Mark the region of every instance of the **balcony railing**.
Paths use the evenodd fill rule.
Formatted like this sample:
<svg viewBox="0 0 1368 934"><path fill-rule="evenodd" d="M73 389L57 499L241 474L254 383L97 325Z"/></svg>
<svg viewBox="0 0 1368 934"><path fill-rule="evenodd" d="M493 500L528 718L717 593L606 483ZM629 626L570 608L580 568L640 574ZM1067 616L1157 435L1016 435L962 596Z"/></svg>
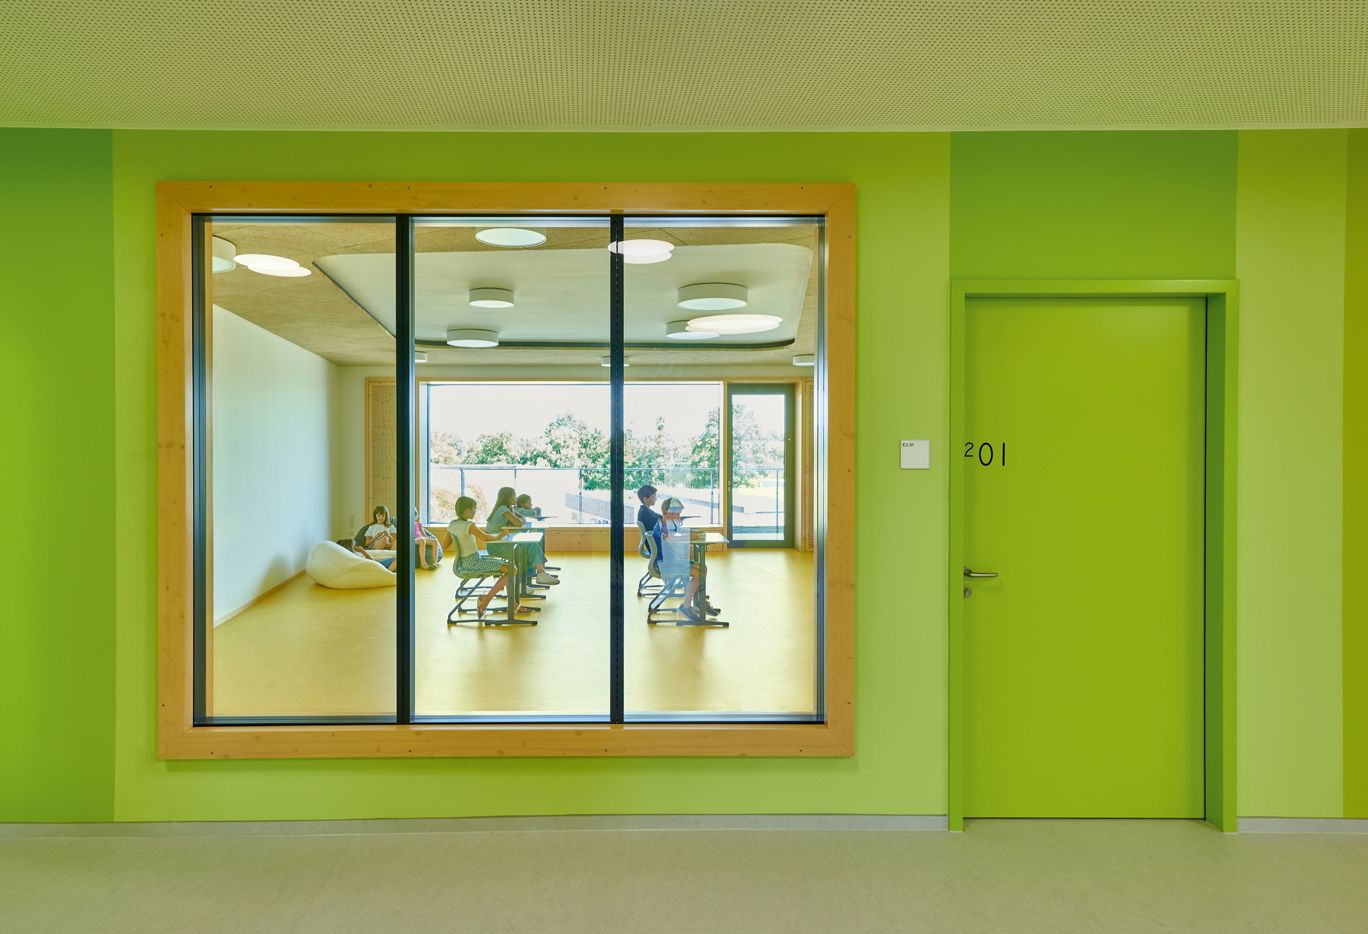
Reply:
<svg viewBox="0 0 1368 934"><path fill-rule="evenodd" d="M506 486L531 496L534 504L557 524L578 525L609 525L611 510L608 467L561 468L517 465L460 465L428 464L428 517L433 523L451 520L456 498L467 495L477 500L477 515L487 515L500 488ZM696 516L699 524L722 525L722 502L719 470L682 465L627 468L623 523L630 528L635 525L637 504L633 491L648 482L659 489L661 498L672 496L682 500L685 514ZM782 466L746 467L742 486L732 489L732 534L746 538L783 537L784 479Z"/></svg>

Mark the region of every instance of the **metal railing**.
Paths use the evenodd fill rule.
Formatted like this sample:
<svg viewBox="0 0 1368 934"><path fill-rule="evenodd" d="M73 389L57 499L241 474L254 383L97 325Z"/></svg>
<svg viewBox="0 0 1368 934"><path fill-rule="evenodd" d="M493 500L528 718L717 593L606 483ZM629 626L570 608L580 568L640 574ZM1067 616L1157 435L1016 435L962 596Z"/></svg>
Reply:
<svg viewBox="0 0 1368 934"><path fill-rule="evenodd" d="M445 514L458 496L471 496L488 508L500 487L509 486L532 497L535 505L565 524L609 525L611 511L608 466L564 468L519 465L462 465L428 464L428 521L445 521L452 517ZM626 468L626 488L629 493L648 483L660 489L662 496L674 496L684 501L685 511L706 510L706 524L721 525L720 470L683 465ZM783 527L784 478L782 465L745 468L745 486L733 488L733 525L740 530L760 534ZM624 523L630 527L635 523L636 502L624 506ZM737 524L738 515L748 518L743 527ZM755 521L770 514L773 522ZM773 489L773 509L769 502L769 489Z"/></svg>

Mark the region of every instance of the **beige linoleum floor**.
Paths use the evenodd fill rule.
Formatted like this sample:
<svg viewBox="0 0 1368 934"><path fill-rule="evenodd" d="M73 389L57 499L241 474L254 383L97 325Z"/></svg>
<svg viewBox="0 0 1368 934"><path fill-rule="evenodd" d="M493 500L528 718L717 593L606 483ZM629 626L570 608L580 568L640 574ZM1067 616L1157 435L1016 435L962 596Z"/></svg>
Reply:
<svg viewBox="0 0 1368 934"><path fill-rule="evenodd" d="M296 932L523 932L946 932L1288 932L1324 934L1368 931L1368 835L1224 835L1194 822L973 822L967 832L599 831L400 833L322 836L0 839L0 930L26 934L45 932Z"/></svg>
<svg viewBox="0 0 1368 934"><path fill-rule="evenodd" d="M812 553L780 549L736 549L708 557L709 591L732 628L725 629L645 625L646 600L635 597L635 586L645 562L630 556L627 565L625 691L630 712L718 712L811 713L814 703L814 574ZM415 594L417 713L428 715L551 713L565 715L606 714L609 702L609 562L606 554L553 554L562 582L546 594L535 628L483 628L472 620L456 626L446 624L455 582L449 557L437 570L417 572ZM394 710L394 590L330 591L301 576L213 631L213 713L236 716L385 714Z"/></svg>

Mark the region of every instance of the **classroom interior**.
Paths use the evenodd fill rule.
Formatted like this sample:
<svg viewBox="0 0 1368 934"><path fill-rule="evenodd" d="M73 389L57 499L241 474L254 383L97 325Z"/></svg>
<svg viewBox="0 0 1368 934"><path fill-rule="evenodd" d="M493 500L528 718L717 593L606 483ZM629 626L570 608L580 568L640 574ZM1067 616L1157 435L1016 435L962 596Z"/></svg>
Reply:
<svg viewBox="0 0 1368 934"><path fill-rule="evenodd" d="M609 231L603 218L419 219L414 226L415 405L410 462L419 529L442 550L414 561L414 717L441 720L603 719L609 704L610 540ZM821 703L815 551L820 404L815 377L822 312L820 219L691 218L637 220L625 232L623 569L626 712L632 718L816 718ZM395 552L364 535L378 507L395 512L399 445L406 443L395 414L395 226L392 218L215 217L206 223L203 376L206 398L204 720L220 723L281 719L383 719L395 705ZM549 580L530 567L480 614L477 600L495 581L461 578L450 529L460 497L473 499L475 524L485 530L504 488L527 497ZM703 590L716 616L685 618L687 584L662 578L639 526L640 488L657 487L650 509L658 514L672 498L690 535L707 574ZM340 582L319 569L325 556L348 565L386 562L387 571ZM727 312L735 333L689 332L687 319ZM521 560L525 552L497 540L480 551ZM463 579L480 588L457 609Z"/></svg>

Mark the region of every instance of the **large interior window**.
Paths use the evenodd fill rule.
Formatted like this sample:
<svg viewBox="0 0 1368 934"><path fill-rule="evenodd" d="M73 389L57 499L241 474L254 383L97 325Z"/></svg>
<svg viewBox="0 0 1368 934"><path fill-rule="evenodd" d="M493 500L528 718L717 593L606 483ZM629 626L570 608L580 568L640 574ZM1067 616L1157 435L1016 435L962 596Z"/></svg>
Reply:
<svg viewBox="0 0 1368 934"><path fill-rule="evenodd" d="M823 721L822 558L824 223L821 217L541 216L489 217L199 215L194 218L195 555L194 722L201 725L490 722Z"/></svg>

